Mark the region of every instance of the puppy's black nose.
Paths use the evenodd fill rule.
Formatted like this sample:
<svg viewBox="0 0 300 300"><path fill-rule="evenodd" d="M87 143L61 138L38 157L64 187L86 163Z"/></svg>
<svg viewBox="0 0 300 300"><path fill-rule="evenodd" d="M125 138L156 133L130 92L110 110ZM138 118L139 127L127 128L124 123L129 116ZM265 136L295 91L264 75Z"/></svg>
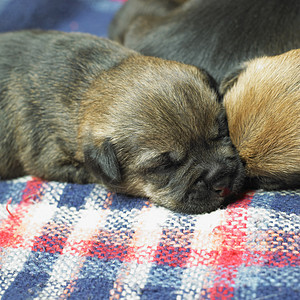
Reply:
<svg viewBox="0 0 300 300"><path fill-rule="evenodd" d="M230 171L226 165L221 164L216 166L212 166L210 170L208 170L204 178L204 182L205 182L207 186L217 193L224 197L230 193L230 191L232 184L233 179L232 176L233 175Z"/></svg>
<svg viewBox="0 0 300 300"><path fill-rule="evenodd" d="M216 185L217 186L212 186L212 189L218 194L222 197L224 197L228 196L231 192L231 191L228 186L224 186L226 185L222 186Z"/></svg>

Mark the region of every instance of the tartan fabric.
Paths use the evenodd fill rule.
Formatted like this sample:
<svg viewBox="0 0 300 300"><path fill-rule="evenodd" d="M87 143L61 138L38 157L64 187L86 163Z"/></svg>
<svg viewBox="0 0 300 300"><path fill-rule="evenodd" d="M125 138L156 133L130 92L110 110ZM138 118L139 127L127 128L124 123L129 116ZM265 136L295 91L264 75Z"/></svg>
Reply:
<svg viewBox="0 0 300 300"><path fill-rule="evenodd" d="M183 299L299 299L300 293L300 191L263 192L259 191L246 194L242 199L224 209L202 215L187 215L175 213L163 208L155 206L144 199L137 199L111 193L99 185L81 185L42 181L31 177L25 177L14 180L0 182L0 219L0 294L3 299Z"/></svg>

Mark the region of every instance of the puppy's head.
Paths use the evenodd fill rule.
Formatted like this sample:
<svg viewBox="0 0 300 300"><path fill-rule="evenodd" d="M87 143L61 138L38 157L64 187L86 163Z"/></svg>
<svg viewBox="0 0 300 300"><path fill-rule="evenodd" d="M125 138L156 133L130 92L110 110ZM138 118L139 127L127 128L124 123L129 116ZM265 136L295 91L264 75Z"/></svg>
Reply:
<svg viewBox="0 0 300 300"><path fill-rule="evenodd" d="M211 84L211 80L207 74L194 67L150 57L134 56L126 60L116 68L106 73L94 83L86 96L88 100L82 105L81 136L84 161L96 177L112 190L137 196L148 197L151 201L176 211L191 213L208 212L218 208L223 202L225 195L238 191L243 181L243 168L236 151L229 138L224 110L218 100L218 96Z"/></svg>
<svg viewBox="0 0 300 300"><path fill-rule="evenodd" d="M264 57L250 61L239 70L224 80L221 89L225 92L224 103L227 114L230 136L246 166L246 173L258 187L271 189L299 187L300 169L300 56L300 50L293 50L284 54L272 57Z"/></svg>

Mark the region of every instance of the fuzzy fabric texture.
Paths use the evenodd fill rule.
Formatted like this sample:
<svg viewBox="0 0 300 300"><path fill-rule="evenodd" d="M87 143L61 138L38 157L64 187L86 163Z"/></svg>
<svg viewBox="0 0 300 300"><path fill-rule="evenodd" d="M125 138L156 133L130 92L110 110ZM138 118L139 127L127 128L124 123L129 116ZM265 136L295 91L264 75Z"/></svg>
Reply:
<svg viewBox="0 0 300 300"><path fill-rule="evenodd" d="M0 181L0 298L5 300L38 299L180 299L300 299L300 191L263 192L259 191L247 194L239 201L225 209L202 215L189 215L177 214L149 203L143 199L136 199L114 194L97 185L81 185L42 181L31 176L9 181ZM101 36L107 36L107 26L116 10L120 7L122 1L112 0L1 0L0 5L0 32L29 28L51 29L88 32Z"/></svg>
<svg viewBox="0 0 300 300"><path fill-rule="evenodd" d="M300 291L300 191L264 192L255 192L247 194L237 202L224 209L202 215L187 215L174 213L161 207L157 207L142 199L129 198L111 193L98 185L81 185L42 181L35 178L25 177L10 181L0 181L0 248L0 298L5 299L188 299L299 299Z"/></svg>

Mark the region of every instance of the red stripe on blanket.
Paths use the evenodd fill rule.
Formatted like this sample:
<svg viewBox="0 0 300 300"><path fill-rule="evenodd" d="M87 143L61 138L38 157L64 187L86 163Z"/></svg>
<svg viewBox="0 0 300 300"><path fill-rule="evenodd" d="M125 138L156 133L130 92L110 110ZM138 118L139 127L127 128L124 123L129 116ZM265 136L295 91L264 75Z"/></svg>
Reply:
<svg viewBox="0 0 300 300"><path fill-rule="evenodd" d="M187 266L187 260L192 254L196 260L193 262L189 261L189 267L194 266L196 267L201 265L214 267L215 266L225 267L232 266L232 275L227 275L234 279L237 268L242 264L246 267L255 265L262 266L261 265L282 267L289 266L299 266L300 259L300 255L292 254L288 255L288 253L279 251L273 251L263 252L244 249L239 251L237 250L224 249L211 251L188 249L177 247L160 247L153 249L142 247L137 248L126 245L101 242L97 241L79 241L69 246L69 251L63 251L68 254L76 256L91 257L95 257L101 260L118 260L122 262L136 262L139 264L156 262L158 264L173 267L183 267ZM32 249L34 251L62 254L66 240L64 237L43 236L36 240ZM155 256L160 253L159 257Z"/></svg>
<svg viewBox="0 0 300 300"><path fill-rule="evenodd" d="M38 178L32 178L32 180L28 181L24 190L23 189L22 197L22 201L20 204L23 202L27 202L30 201L31 205L33 201L39 201L41 196L41 189L43 185L45 182Z"/></svg>
<svg viewBox="0 0 300 300"><path fill-rule="evenodd" d="M191 241L193 237L193 233L188 230L178 229L171 230L163 230L160 242L156 249L154 256L154 261L158 264L168 265L173 267L178 266L182 267L185 266L188 259L191 251L190 246Z"/></svg>
<svg viewBox="0 0 300 300"><path fill-rule="evenodd" d="M3 220L1 224L0 231L0 247L11 247L15 248L22 247L26 247L27 238L23 236L24 230L22 226L22 222L26 214L27 214L34 202L39 201L41 187L44 182L36 178L31 179L33 180L28 181L24 190L22 194L22 198L21 202L17 205L15 209L9 208L10 214L8 214L8 218Z"/></svg>
<svg viewBox="0 0 300 300"><path fill-rule="evenodd" d="M65 237L46 236L42 236L35 240L32 250L42 252L62 254L65 243L66 245L67 238Z"/></svg>
<svg viewBox="0 0 300 300"><path fill-rule="evenodd" d="M224 280L232 285L238 267L243 264L245 266L261 265L281 267L300 265L300 258L298 244L299 235L293 232L275 231L263 233L259 236L265 236L263 251L253 249L253 245L247 243L247 207L251 201L251 197L235 204L230 206L225 212L225 224L215 227L211 234L217 240L213 244L216 248L209 249L193 248L190 243L194 236L194 232L188 230L170 229L163 229L161 234L163 238L158 245L142 244L141 247L133 246L130 242L134 234L133 230L110 231L100 230L89 240L75 240L65 248L69 234L73 231L67 225L57 224L53 222L44 227L42 235L38 237L29 237L26 231L26 224L22 224L34 201L39 201L42 190L43 181L34 179L28 182L23 194L22 200L16 208L11 210L13 217L9 215L7 219L2 222L0 230L0 247L30 248L34 251L58 254L67 253L71 255L90 257L96 257L102 260L118 260L126 262L136 262L140 264L147 262L173 267L216 266L216 274L224 267L231 266L231 271L223 274ZM274 242L284 244L289 241L289 247L279 245L274 249ZM216 287L210 286L212 295L219 293ZM294 242L292 246L290 241Z"/></svg>
<svg viewBox="0 0 300 300"><path fill-rule="evenodd" d="M292 266L300 266L300 255L296 253L277 251L254 251L250 249L235 250L225 249L209 251L203 250L187 249L179 247L157 247L163 251L160 252L155 249L144 251L145 247L135 248L127 245L115 244L107 244L103 242L96 241L79 241L71 246L68 251L63 252L75 256L96 257L102 260L113 260L115 259L126 262L136 262L141 264L147 262L160 264L172 267L182 267L186 266L187 258L189 258L188 266L208 266L233 267L231 278L235 277L234 273L236 268L242 264L246 267L249 266L260 265L279 267ZM61 254L68 238L62 236L58 237L54 235L43 235L35 240L31 250L38 252L46 252L56 254ZM28 239L25 244L22 236L14 233L8 234L1 230L0 246L4 247L21 248L27 248ZM161 253L160 257L154 257L156 253Z"/></svg>
<svg viewBox="0 0 300 300"><path fill-rule="evenodd" d="M49 223L48 225L43 228L43 234L40 236L35 238L34 242L33 243L32 250L35 251L53 253L62 254L70 233L70 229L62 224Z"/></svg>
<svg viewBox="0 0 300 300"><path fill-rule="evenodd" d="M220 245L220 249L214 262L216 268L214 272L217 276L213 283L212 287L207 289L208 294L210 295L209 299L230 299L234 297L234 291L233 287L235 283L235 279L238 272L238 267L243 264L251 261L246 250L247 234L247 224L248 214L247 210L252 200L254 193L252 193L241 201L235 203L229 206L225 212L225 216L226 223L221 229L222 242Z"/></svg>

